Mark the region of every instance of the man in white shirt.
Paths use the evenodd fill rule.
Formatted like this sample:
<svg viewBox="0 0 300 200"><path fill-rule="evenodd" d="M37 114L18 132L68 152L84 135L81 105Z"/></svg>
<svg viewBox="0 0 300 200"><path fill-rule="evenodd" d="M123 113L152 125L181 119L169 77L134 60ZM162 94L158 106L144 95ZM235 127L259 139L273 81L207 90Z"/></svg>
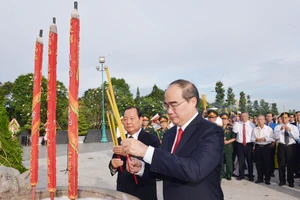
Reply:
<svg viewBox="0 0 300 200"><path fill-rule="evenodd" d="M258 178L255 182L255 183L259 183L263 182L263 178L265 177L265 183L270 186L271 165L271 144L274 140L273 129L268 126L265 125L265 118L262 114L257 117L258 122L258 126L253 129L252 134L251 141L255 143L255 150L256 166L258 177Z"/></svg>
<svg viewBox="0 0 300 200"><path fill-rule="evenodd" d="M299 160L300 154L300 141L298 138L298 141L296 143L296 153L295 157L299 159L296 159L295 161L295 178L300 178L300 158ZM296 125L298 129L299 133L299 137L300 135L300 111L296 111L295 115L296 119Z"/></svg>
<svg viewBox="0 0 300 200"><path fill-rule="evenodd" d="M287 167L287 182L289 183L289 187L294 187L294 167L296 146L296 142L299 138L299 132L296 126L289 123L289 118L290 114L285 112L280 115L283 121L283 124L277 125L274 130L275 134L275 139L277 139L278 143L278 153L279 175L279 179L280 181L279 186L285 185L286 181L285 171L285 167Z"/></svg>
<svg viewBox="0 0 300 200"><path fill-rule="evenodd" d="M242 112L241 115L241 121L239 122L235 122L233 128L233 133L234 131L237 135L237 140L236 138L237 144L237 150L239 165L239 175L237 179L237 180L241 180L244 179L245 160L245 158L247 163L248 169L248 175L249 181L254 181L253 174L253 160L252 155L253 143L251 139L252 132L255 127L255 125L248 120L248 113L246 112Z"/></svg>

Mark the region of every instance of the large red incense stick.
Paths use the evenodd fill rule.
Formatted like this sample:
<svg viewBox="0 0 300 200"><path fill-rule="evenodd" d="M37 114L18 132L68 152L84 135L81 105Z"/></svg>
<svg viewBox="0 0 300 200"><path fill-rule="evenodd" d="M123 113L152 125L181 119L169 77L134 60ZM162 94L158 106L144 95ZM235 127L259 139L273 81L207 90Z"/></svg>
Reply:
<svg viewBox="0 0 300 200"><path fill-rule="evenodd" d="M69 111L68 134L69 141L68 146L68 195L69 199L76 199L78 196L78 104L79 70L79 42L80 22L77 7L78 6L77 2L74 2L74 9L71 16L70 27L70 60L69 83Z"/></svg>

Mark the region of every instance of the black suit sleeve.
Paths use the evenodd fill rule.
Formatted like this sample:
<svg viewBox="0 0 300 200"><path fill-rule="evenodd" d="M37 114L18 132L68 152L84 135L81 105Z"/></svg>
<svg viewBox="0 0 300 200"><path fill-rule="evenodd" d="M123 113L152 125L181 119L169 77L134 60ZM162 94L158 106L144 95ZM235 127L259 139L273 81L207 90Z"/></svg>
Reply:
<svg viewBox="0 0 300 200"><path fill-rule="evenodd" d="M222 128L217 126L213 126L205 131L205 136L200 139L199 141L195 141L195 145L186 147L185 151L189 151L189 156L184 157L179 155L170 153L164 149L155 148L150 169L155 172L174 178L182 180L188 182L198 182L202 180L215 169L216 166L220 164L220 160L222 160L222 155L224 144L224 134Z"/></svg>

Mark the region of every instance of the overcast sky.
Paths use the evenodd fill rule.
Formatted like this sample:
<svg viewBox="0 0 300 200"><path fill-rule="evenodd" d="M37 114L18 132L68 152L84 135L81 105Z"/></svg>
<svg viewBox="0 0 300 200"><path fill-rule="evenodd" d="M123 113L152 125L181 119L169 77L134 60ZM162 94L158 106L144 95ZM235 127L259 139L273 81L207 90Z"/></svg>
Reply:
<svg viewBox="0 0 300 200"><path fill-rule="evenodd" d="M95 66L99 65L98 56L105 56L111 77L124 78L129 85L134 95L138 86L142 95L148 94L155 83L160 89L165 89L169 83L176 79L182 78L192 81L198 88L200 94L207 94L208 101L213 101L215 93L211 92L214 88L217 81L223 81L225 89L232 87L236 97L242 90L253 100L263 99L269 103L276 102L280 111L291 109L300 110L299 98L300 80L300 0L235 0L220 1L188 0L154 0L150 1L132 0L79 0L79 10L81 27L80 60L80 95L89 88L95 88L101 86L101 72L96 71ZM1 82L14 81L20 74L33 73L34 65L33 61L35 41L40 29L44 29L44 51L43 74L47 78L47 65L48 59L47 52L49 27L52 22L52 17L56 17L59 37L58 47L57 78L68 87L70 15L73 9L73 1L69 0L0 0L0 52Z"/></svg>

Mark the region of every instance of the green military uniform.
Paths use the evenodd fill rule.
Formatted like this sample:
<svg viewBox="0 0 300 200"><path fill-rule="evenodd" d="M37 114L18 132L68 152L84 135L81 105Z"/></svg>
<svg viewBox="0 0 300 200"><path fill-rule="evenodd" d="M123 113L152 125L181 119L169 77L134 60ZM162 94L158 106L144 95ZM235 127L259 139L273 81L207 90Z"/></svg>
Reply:
<svg viewBox="0 0 300 200"><path fill-rule="evenodd" d="M163 129L161 128L160 128L156 130L157 137L162 141L163 139L163 137L164 133L169 129L167 128Z"/></svg>
<svg viewBox="0 0 300 200"><path fill-rule="evenodd" d="M156 130L157 137L159 138L161 143L162 143L163 138L164 134L168 129L168 118L165 116L161 116L159 119L161 126L161 128L157 129Z"/></svg>
<svg viewBox="0 0 300 200"><path fill-rule="evenodd" d="M146 132L156 135L154 128L150 125L148 125L148 126L143 128Z"/></svg>
<svg viewBox="0 0 300 200"><path fill-rule="evenodd" d="M146 121L148 122L146 127L141 127L143 128L145 132L152 133L150 134L156 135L155 128L154 130L153 126L149 125L149 117L147 115L143 115L143 122Z"/></svg>
<svg viewBox="0 0 300 200"><path fill-rule="evenodd" d="M233 171L233 168L232 163L233 165L232 158L233 148L233 144L231 141L231 143L224 145L223 158L223 163L221 175L221 178L225 178L229 180L231 180L232 175ZM232 131L232 128L228 123L225 128L223 125L224 135L224 143L226 139L228 142L229 140L234 139L236 138L236 134ZM229 119L229 116L226 114L222 114L221 117L223 119ZM226 166L226 171L225 168L225 164Z"/></svg>

